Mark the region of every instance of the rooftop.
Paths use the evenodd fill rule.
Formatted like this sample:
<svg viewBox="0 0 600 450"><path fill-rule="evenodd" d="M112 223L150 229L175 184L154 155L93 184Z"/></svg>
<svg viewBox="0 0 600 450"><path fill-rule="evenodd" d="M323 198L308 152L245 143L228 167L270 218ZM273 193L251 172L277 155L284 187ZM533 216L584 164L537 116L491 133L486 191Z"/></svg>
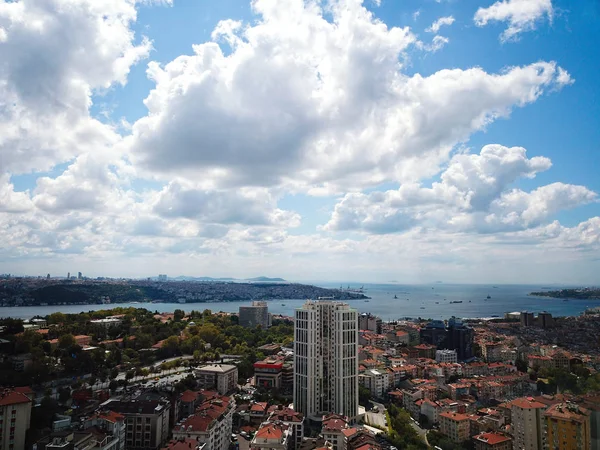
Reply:
<svg viewBox="0 0 600 450"><path fill-rule="evenodd" d="M486 433L482 433L473 437L475 440L486 443L491 445L495 445L501 443L511 441L511 438L503 434L494 432L490 432Z"/></svg>

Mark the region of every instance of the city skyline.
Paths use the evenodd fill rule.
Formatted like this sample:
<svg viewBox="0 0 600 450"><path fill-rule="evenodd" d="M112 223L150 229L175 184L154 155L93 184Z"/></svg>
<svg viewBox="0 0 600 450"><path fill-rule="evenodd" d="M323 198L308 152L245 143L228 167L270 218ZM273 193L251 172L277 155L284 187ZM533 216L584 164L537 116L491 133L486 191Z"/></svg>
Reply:
<svg viewBox="0 0 600 450"><path fill-rule="evenodd" d="M365 282L429 283L435 280L458 283L599 285L600 281L600 183L598 58L595 44L600 38L598 3L590 0L482 0L466 3L453 0L352 0L312 1L226 0L217 4L171 0L139 1L49 0L42 9L35 1L0 2L0 124L0 223L4 238L0 246L0 273L42 275L62 273L135 278L164 274L245 278L264 275L294 280L358 280Z"/></svg>

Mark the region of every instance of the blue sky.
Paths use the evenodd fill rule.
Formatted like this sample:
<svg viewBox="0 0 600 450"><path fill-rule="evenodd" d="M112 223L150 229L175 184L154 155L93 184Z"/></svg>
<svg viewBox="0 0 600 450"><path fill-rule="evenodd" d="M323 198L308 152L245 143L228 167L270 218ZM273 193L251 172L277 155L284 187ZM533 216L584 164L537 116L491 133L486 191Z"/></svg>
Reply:
<svg viewBox="0 0 600 450"><path fill-rule="evenodd" d="M302 2L298 0L136 2L124 0L106 2L53 0L40 9L35 1L0 2L0 51L7 55L0 64L0 193L0 219L6 235L0 251L0 272L38 274L82 271L93 276L146 276L158 273L216 276L282 276L289 279L354 279L365 282L383 280L529 283L533 282L598 283L600 239L600 185L599 68L600 7L597 1L535 0L439 0ZM21 16L45 25L38 30L19 20Z"/></svg>

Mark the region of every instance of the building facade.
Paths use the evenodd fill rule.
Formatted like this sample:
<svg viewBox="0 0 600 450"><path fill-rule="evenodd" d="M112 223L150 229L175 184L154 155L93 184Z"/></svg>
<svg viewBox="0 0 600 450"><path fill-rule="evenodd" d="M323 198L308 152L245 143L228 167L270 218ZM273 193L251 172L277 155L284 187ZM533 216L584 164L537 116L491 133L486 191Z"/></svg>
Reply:
<svg viewBox="0 0 600 450"><path fill-rule="evenodd" d="M544 414L547 448L554 450L570 450L574 449L583 450L591 450L591 435L590 412L586 409L582 408L575 404L566 402L555 404L549 407Z"/></svg>
<svg viewBox="0 0 600 450"><path fill-rule="evenodd" d="M295 312L294 367L294 408L310 420L321 421L323 415L331 413L341 414L352 420L358 415L358 313L347 304L320 298L318 301L308 301Z"/></svg>
<svg viewBox="0 0 600 450"><path fill-rule="evenodd" d="M456 350L442 349L444 350L436 350L435 354L435 358L436 362L441 363L456 363L457 361L457 354Z"/></svg>
<svg viewBox="0 0 600 450"><path fill-rule="evenodd" d="M239 325L246 327L255 327L260 326L263 328L268 328L271 324L271 317L268 311L268 306L266 301L253 301L251 306L239 306Z"/></svg>
<svg viewBox="0 0 600 450"><path fill-rule="evenodd" d="M530 398L519 398L510 402L511 420L512 423L511 432L513 436L514 449L535 450L543 450L545 446L544 443L544 431L543 414L547 406Z"/></svg>
<svg viewBox="0 0 600 450"><path fill-rule="evenodd" d="M5 450L19 450L25 447L25 436L29 426L30 422L33 392L28 388L15 388L13 389L5 388L0 390L0 449Z"/></svg>
<svg viewBox="0 0 600 450"><path fill-rule="evenodd" d="M136 398L118 400L109 400L101 405L102 410L109 410L120 414L125 417L126 430L125 435L125 448L135 448L141 450L153 450L160 449L167 440L170 430L170 416L171 404L167 399L157 400L141 400Z"/></svg>
<svg viewBox="0 0 600 450"><path fill-rule="evenodd" d="M195 374L199 386L203 389L216 389L219 394L224 395L236 390L238 379L238 370L236 365L214 364L201 367L195 370Z"/></svg>

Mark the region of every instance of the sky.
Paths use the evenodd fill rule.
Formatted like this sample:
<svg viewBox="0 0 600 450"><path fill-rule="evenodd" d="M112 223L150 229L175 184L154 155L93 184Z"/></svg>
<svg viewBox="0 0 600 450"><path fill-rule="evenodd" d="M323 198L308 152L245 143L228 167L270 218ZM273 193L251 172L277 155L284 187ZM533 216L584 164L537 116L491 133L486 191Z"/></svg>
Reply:
<svg viewBox="0 0 600 450"><path fill-rule="evenodd" d="M0 273L61 276L80 271L86 276L138 277L166 275L251 277L263 275L295 280L422 283L438 280L451 283L545 283L600 284L600 84L600 3L596 0L309 0L101 0L0 0Z"/></svg>

